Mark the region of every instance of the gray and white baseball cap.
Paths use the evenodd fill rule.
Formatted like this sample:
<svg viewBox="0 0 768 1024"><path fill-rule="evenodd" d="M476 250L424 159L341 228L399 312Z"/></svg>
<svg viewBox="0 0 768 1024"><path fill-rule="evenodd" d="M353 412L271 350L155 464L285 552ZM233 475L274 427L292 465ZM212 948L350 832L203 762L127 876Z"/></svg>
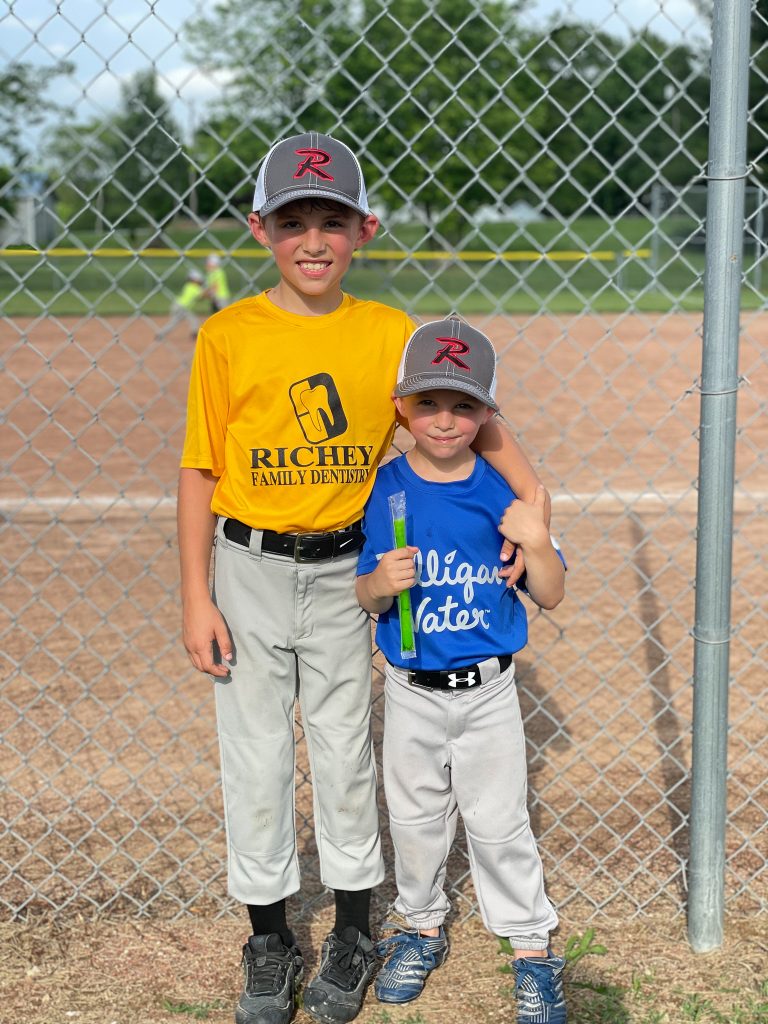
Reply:
<svg viewBox="0 0 768 1024"><path fill-rule="evenodd" d="M273 146L259 168L252 209L263 217L289 202L311 197L321 197L347 205L364 216L370 213L362 171L357 159L349 147L328 135L315 132L309 132L283 140Z"/></svg>
<svg viewBox="0 0 768 1024"><path fill-rule="evenodd" d="M424 324L413 333L408 341L400 363L395 394L401 397L431 389L449 389L461 391L473 396L497 412L498 407L495 401L496 385L496 354L490 339L480 331L455 316Z"/></svg>

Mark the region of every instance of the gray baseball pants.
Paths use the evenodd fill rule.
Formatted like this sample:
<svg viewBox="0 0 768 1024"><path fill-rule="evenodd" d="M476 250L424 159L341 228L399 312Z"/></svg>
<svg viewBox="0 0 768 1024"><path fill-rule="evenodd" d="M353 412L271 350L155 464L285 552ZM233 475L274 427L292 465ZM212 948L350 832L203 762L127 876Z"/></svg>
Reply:
<svg viewBox="0 0 768 1024"><path fill-rule="evenodd" d="M313 782L315 832L323 884L333 889L362 890L382 882L384 871L379 836L375 770L370 729L371 681L371 642L369 616L358 606L355 595L356 553L328 561L296 563L293 559L261 551L261 531L252 530L249 549L227 540L220 519L216 530L214 598L229 627L235 647L230 679L215 679L215 689L228 853L228 891L243 904L267 905L295 892L300 888L295 825L295 757L294 704L299 699Z"/></svg>
<svg viewBox="0 0 768 1024"><path fill-rule="evenodd" d="M393 842L398 895L395 906L413 928L436 928L443 922L450 907L444 888L447 859L454 839L459 811L464 821L472 876L483 923L492 933L509 938L515 948L538 950L547 948L550 931L557 925L557 916L544 891L543 871L527 810L527 775L524 733L514 677L514 664L500 676L497 658L481 663L483 685L463 690L444 690L408 685L407 672L387 664L385 693L384 780Z"/></svg>

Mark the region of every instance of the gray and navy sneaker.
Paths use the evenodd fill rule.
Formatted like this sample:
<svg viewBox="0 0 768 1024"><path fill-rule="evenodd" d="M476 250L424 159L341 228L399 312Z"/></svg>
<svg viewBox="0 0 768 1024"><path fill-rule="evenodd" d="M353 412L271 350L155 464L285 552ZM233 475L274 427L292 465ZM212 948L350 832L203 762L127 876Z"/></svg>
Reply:
<svg viewBox="0 0 768 1024"><path fill-rule="evenodd" d="M355 1018L360 1011L367 986L376 967L376 960L373 943L354 926L348 926L338 935L332 931L323 943L321 961L318 973L305 988L303 996L303 1008L314 1020L327 1024L345 1024Z"/></svg>
<svg viewBox="0 0 768 1024"><path fill-rule="evenodd" d="M562 976L566 960L550 954L546 958L528 957L518 958L512 962L517 1002L517 1024L566 1024L567 1019Z"/></svg>
<svg viewBox="0 0 768 1024"><path fill-rule="evenodd" d="M418 931L403 928L394 922L385 922L383 930L395 929L396 933L379 940L376 945L376 954L386 961L376 978L375 993L379 1001L389 1003L404 1003L419 997L430 972L443 964L448 954L448 944L444 930L441 926L438 936L420 936Z"/></svg>
<svg viewBox="0 0 768 1024"><path fill-rule="evenodd" d="M289 945L285 945L278 934L252 935L243 948L242 965L244 973L244 986L235 1011L235 1024L288 1024L294 1011L296 985L303 976L303 958L291 935Z"/></svg>

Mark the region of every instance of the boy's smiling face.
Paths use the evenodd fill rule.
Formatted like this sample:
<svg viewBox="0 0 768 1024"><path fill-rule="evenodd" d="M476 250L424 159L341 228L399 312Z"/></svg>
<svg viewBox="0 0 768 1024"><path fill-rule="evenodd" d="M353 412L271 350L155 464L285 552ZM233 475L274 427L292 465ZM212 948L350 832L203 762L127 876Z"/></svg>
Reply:
<svg viewBox="0 0 768 1024"><path fill-rule="evenodd" d="M272 300L283 309L302 315L321 315L337 308L342 298L341 280L349 268L354 251L372 239L380 223L372 214L365 218L349 207L335 203L304 200L287 204L263 219L254 212L248 218L253 238L272 251L281 276L280 283L269 293Z"/></svg>
<svg viewBox="0 0 768 1024"><path fill-rule="evenodd" d="M474 463L474 455L469 449L481 426L494 414L491 408L469 394L451 389L431 389L402 397L395 396L394 401L400 414L407 422L408 429L415 441L415 447L408 455L409 462L416 472L428 479L432 479L431 470L438 469L441 475L455 473L458 480L468 475Z"/></svg>

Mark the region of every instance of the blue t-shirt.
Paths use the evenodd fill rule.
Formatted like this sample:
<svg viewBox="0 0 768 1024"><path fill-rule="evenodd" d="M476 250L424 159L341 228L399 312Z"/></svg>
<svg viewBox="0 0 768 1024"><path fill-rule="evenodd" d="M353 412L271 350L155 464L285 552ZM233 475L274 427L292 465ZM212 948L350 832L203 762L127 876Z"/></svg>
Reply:
<svg viewBox="0 0 768 1024"><path fill-rule="evenodd" d="M358 576L374 571L380 557L395 546L388 497L403 490L406 495L406 542L421 549L416 557L417 583L410 591L415 631L416 658L402 658L397 599L379 618L375 640L389 662L408 669L447 669L473 664L495 655L512 654L525 646L528 632L526 611L517 594L498 574L504 565L498 556L504 539L497 528L504 510L515 496L506 481L479 456L468 479L442 484L422 479L411 468L403 455L379 469L373 490L365 509L364 530L367 538L359 559Z"/></svg>

